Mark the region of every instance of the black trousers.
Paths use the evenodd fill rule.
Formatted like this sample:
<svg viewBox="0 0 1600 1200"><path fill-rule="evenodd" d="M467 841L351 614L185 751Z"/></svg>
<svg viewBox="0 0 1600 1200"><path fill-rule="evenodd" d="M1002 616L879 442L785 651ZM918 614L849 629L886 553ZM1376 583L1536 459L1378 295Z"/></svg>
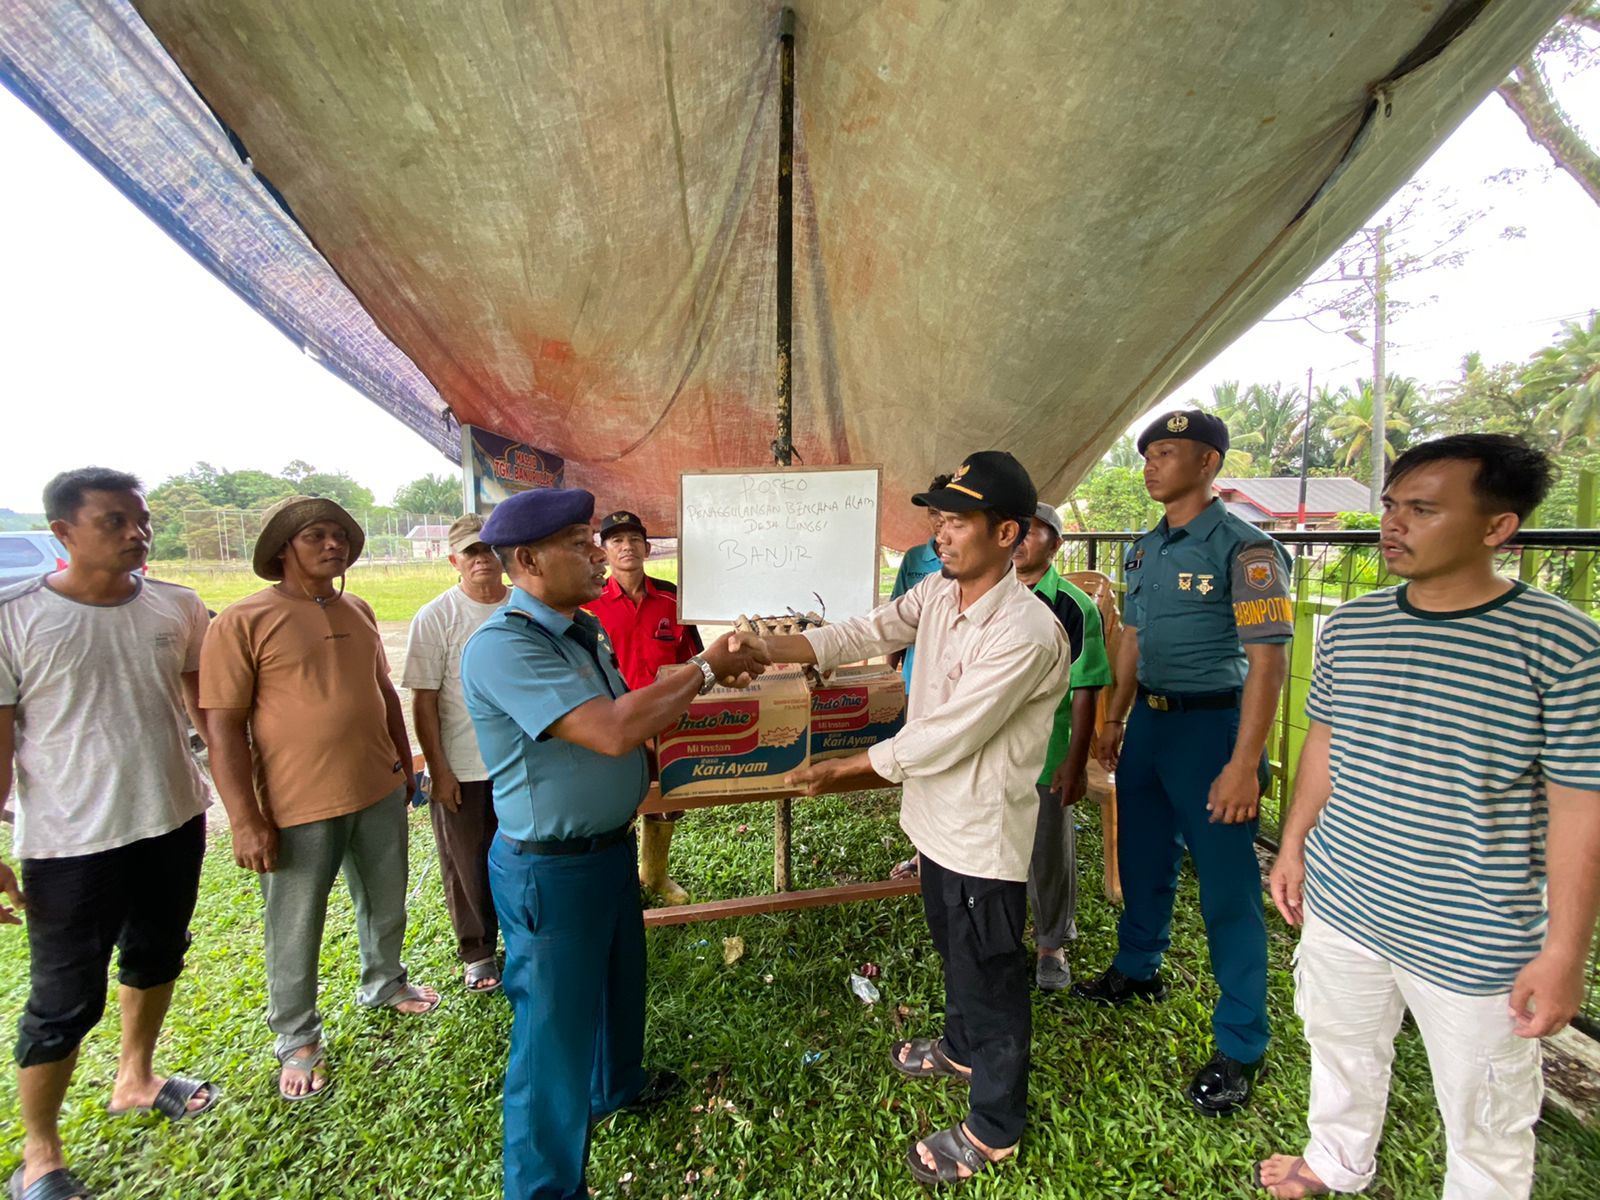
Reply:
<svg viewBox="0 0 1600 1200"><path fill-rule="evenodd" d="M1027 902L1026 883L972 877L944 868L923 852L920 871L924 909L934 944L942 960L946 995L944 1040L947 1054L960 1065L972 1067L970 1111L966 1124L973 1136L993 1149L1008 1148L1019 1141L1025 1121L1031 1032L1030 968L1022 949Z"/></svg>
<svg viewBox="0 0 1600 1200"><path fill-rule="evenodd" d="M201 814L168 833L84 856L22 860L22 884L28 900L26 924L30 951L30 993L18 1026L15 1060L19 1068L66 1060L103 1015L108 986L107 972L114 947L118 952L120 984L143 990L173 982L183 969L205 847L205 817Z"/></svg>

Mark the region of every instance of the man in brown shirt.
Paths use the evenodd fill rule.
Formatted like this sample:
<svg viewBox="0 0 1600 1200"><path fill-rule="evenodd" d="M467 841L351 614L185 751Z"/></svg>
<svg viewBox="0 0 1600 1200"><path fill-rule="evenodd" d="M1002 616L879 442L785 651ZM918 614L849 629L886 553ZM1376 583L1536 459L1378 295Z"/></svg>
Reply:
<svg viewBox="0 0 1600 1200"><path fill-rule="evenodd" d="M420 1015L438 1006L438 992L410 984L400 957L406 919L407 801L415 790L409 741L373 614L367 603L342 591L345 569L360 554L364 532L347 512L330 500L296 496L269 508L252 558L256 574L277 583L226 608L209 629L201 656L200 705L206 712L214 779L229 816L237 865L260 873L264 903L270 1026L283 1067L278 1087L284 1100L297 1101L324 1094L331 1084L321 1070L321 1019L316 1007L317 968L329 894L342 867L354 902L362 966L358 1003Z"/></svg>

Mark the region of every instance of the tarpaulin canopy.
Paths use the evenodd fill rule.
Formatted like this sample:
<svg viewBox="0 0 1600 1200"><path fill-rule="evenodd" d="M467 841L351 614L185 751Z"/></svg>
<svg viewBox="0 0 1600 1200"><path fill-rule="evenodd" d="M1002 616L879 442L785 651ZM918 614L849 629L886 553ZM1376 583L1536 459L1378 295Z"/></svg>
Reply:
<svg viewBox="0 0 1600 1200"><path fill-rule="evenodd" d="M1050 497L1058 500L1123 428L1264 314L1378 207L1558 16L1566 0L1222 0L1124 5L1068 0L950 4L942 0L798 1L795 191L794 442L804 464L884 463L886 495L907 494L975 448L1012 449ZM355 299L436 388L441 402L367 379L367 393L443 449L452 439L435 408L562 455L569 479L671 531L677 473L689 467L769 464L773 434L779 3L595 0L583 2L136 0L138 18L116 1L11 0L0 45L0 73L81 144L148 166L176 143L136 132L186 103L154 59L116 60L128 47L105 30L140 18L252 159L230 220L264 221L266 180ZM921 534L913 511L886 505L886 540L903 546ZM300 314L279 324L305 330L304 284L271 294ZM74 86L104 92L98 107L72 115ZM178 205L171 222L192 232L213 218ZM340 350L370 365L365 344Z"/></svg>

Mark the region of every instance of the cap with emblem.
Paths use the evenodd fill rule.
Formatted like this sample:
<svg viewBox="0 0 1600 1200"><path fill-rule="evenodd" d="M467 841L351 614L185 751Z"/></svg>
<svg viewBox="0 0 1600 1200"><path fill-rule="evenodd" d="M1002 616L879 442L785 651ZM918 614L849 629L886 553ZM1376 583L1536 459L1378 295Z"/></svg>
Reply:
<svg viewBox="0 0 1600 1200"><path fill-rule="evenodd" d="M446 541L450 554L459 554L473 545L484 543L481 534L485 524L485 519L477 513L469 513L456 518L448 527Z"/></svg>
<svg viewBox="0 0 1600 1200"><path fill-rule="evenodd" d="M946 486L912 496L913 504L946 512L963 512L991 509L1008 516L1025 519L1034 517L1038 501L1036 488L1020 462L1008 452L989 450L970 454L953 473Z"/></svg>
<svg viewBox="0 0 1600 1200"><path fill-rule="evenodd" d="M599 526L599 535L602 541L613 533L631 530L638 532L642 537L648 538L648 534L640 517L635 513L625 510L618 510L609 514L602 519Z"/></svg>
<svg viewBox="0 0 1600 1200"><path fill-rule="evenodd" d="M583 489L549 489L539 488L516 494L499 504L484 524L479 539L490 546L514 546L539 541L575 524L587 524L593 516L595 502L592 493Z"/></svg>
<svg viewBox="0 0 1600 1200"><path fill-rule="evenodd" d="M1230 445L1229 431L1225 423L1213 415L1197 409L1191 409L1166 414L1157 418L1141 433L1137 441L1137 450L1142 456L1152 442L1164 440L1188 440L1197 441L1216 449L1220 455L1226 455Z"/></svg>

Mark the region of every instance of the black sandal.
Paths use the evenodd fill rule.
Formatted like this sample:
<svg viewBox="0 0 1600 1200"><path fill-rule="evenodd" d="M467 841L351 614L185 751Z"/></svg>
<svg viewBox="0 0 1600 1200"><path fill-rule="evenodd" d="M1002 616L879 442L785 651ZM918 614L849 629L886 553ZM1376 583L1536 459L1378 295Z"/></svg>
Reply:
<svg viewBox="0 0 1600 1200"><path fill-rule="evenodd" d="M925 1138L914 1140L909 1144L906 1154L907 1165L915 1178L925 1185L962 1182L975 1177L994 1165L990 1158L974 1144L958 1124L950 1128L939 1131ZM936 1168L927 1167L917 1149L919 1141L935 1158ZM965 1166L971 1174L966 1176L960 1175L959 1166Z"/></svg>
<svg viewBox="0 0 1600 1200"><path fill-rule="evenodd" d="M80 1181L65 1168L59 1168L42 1176L24 1189L23 1182L25 1167L19 1166L10 1178L7 1188L8 1200L72 1200L75 1196L85 1200L93 1200L93 1195Z"/></svg>
<svg viewBox="0 0 1600 1200"><path fill-rule="evenodd" d="M970 1081L970 1074L962 1071L942 1050L942 1038L917 1038L897 1042L892 1046L890 1056L892 1065L902 1074L915 1078L950 1077L965 1081ZM902 1062L901 1048L909 1048L909 1052Z"/></svg>
<svg viewBox="0 0 1600 1200"><path fill-rule="evenodd" d="M221 1089L209 1080L175 1075L168 1077L149 1106L131 1106L124 1108L106 1107L110 1116L156 1113L174 1122L199 1116L213 1108L221 1099ZM187 1107L203 1088L207 1093L204 1102L192 1111Z"/></svg>

